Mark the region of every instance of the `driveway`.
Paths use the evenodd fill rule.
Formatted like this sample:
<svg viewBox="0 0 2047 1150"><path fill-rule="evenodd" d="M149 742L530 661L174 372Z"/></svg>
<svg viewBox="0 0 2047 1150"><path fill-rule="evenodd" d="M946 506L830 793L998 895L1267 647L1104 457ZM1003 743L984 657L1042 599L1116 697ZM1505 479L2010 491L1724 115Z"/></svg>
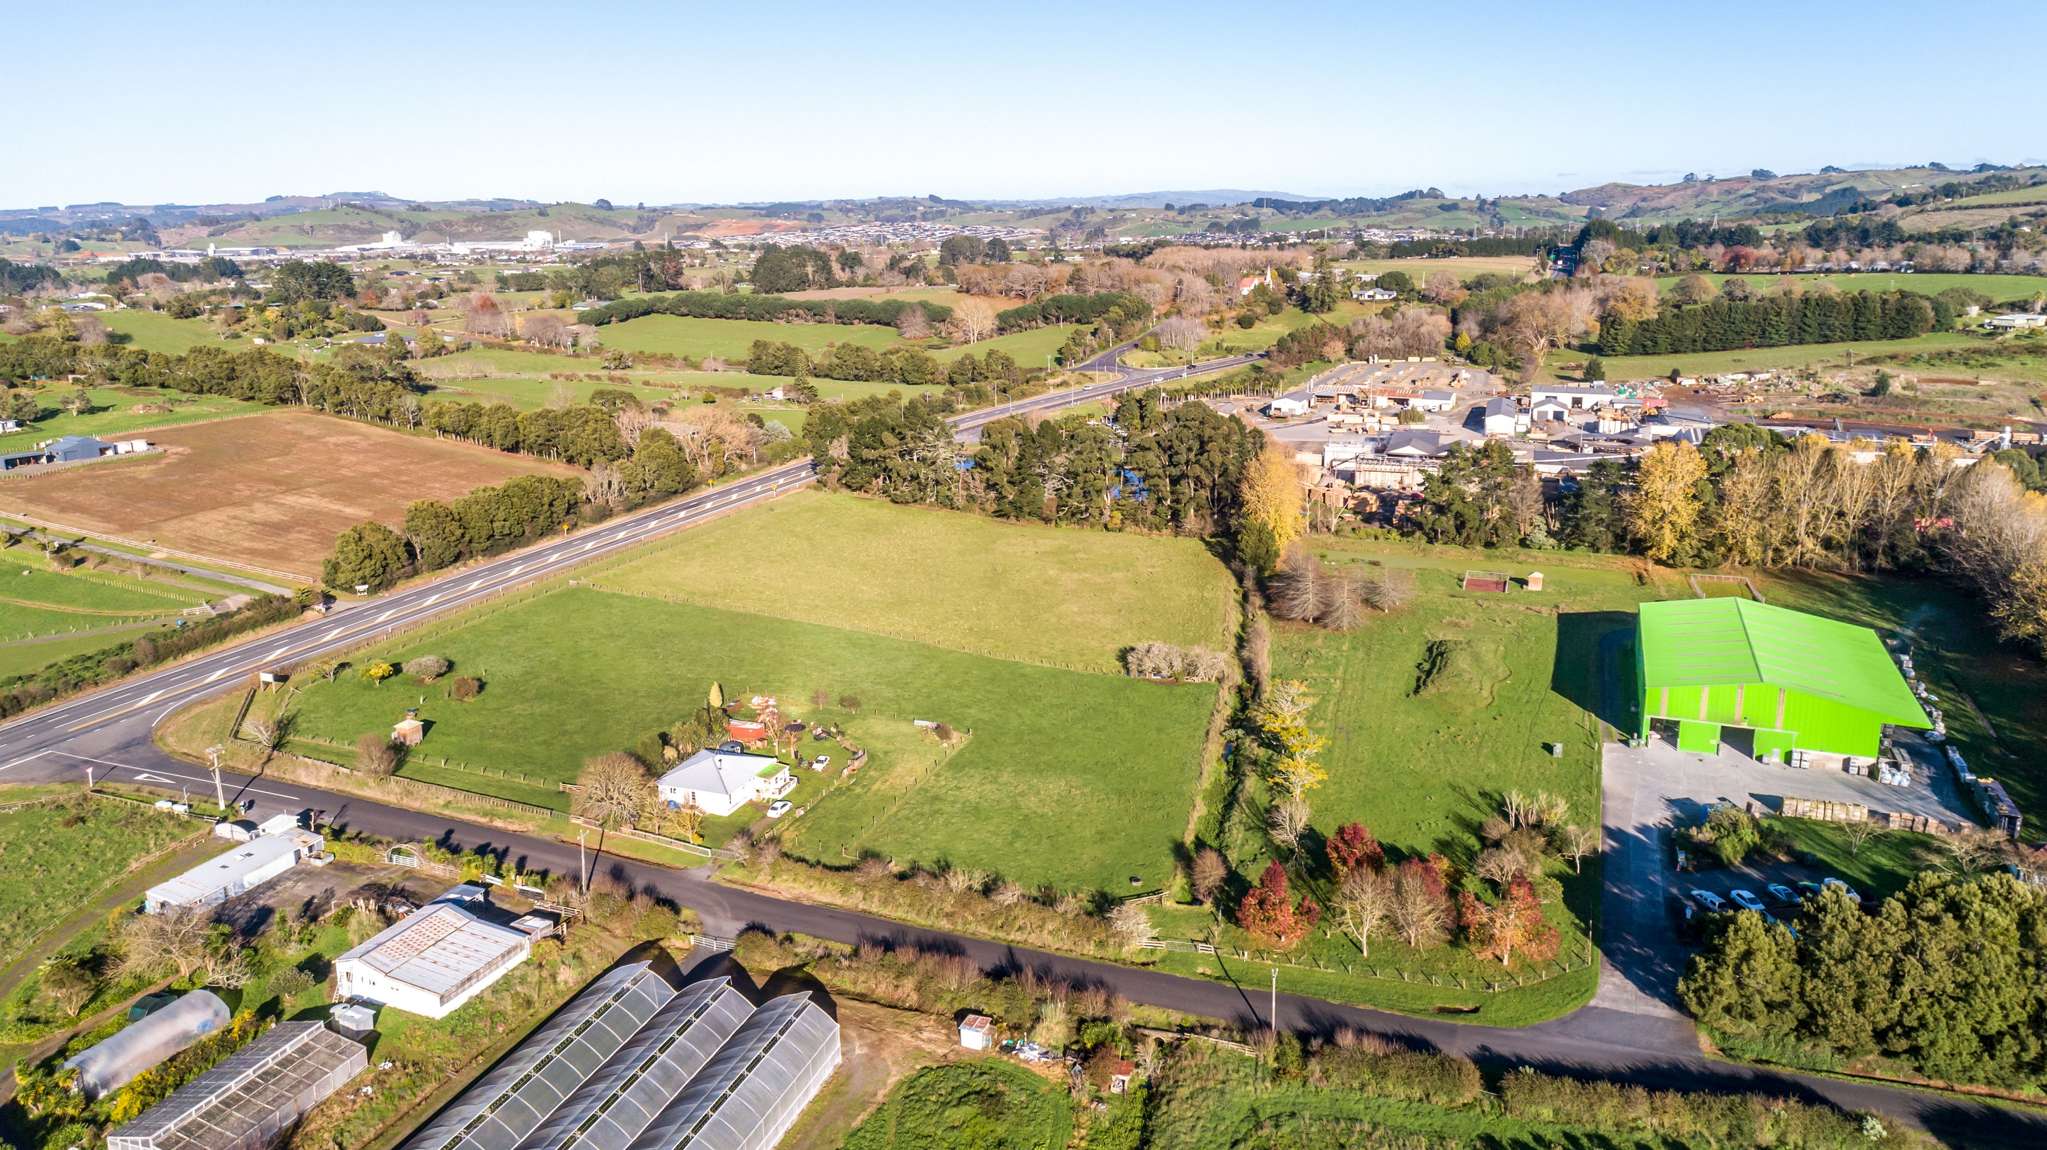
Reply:
<svg viewBox="0 0 2047 1150"><path fill-rule="evenodd" d="M1911 786L1891 786L1836 770L1798 768L1760 762L1724 745L1717 756L1683 752L1661 735L1638 749L1611 742L1604 746L1602 776L1605 850L1602 910L1605 964L1594 1006L1655 1018L1678 1017L1675 988L1690 953L1676 940L1665 897L1677 885L1671 836L1675 828L1700 822L1713 804L1754 802L1768 811L1777 811L1786 796L1860 804L1873 809L1934 816L1952 823L1976 821L1931 747L1910 735L1900 740L1901 748L1914 758L1917 781Z"/></svg>

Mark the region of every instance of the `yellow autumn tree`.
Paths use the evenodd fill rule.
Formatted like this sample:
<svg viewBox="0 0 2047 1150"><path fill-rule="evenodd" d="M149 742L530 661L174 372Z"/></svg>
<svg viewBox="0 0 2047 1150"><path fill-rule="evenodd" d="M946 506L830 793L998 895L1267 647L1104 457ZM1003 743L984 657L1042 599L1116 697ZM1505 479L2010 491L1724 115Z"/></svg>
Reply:
<svg viewBox="0 0 2047 1150"><path fill-rule="evenodd" d="M1275 568L1291 543L1301 536L1305 526L1303 507L1304 491L1300 469L1285 448L1268 441L1247 467L1240 484L1241 517L1238 537L1239 553L1246 563L1268 573Z"/></svg>
<svg viewBox="0 0 2047 1150"><path fill-rule="evenodd" d="M1298 799L1326 779L1326 770L1315 760L1327 742L1309 726L1308 715L1312 702L1306 683L1296 680L1281 680L1273 683L1251 713L1252 723L1272 754L1266 775L1277 791Z"/></svg>
<svg viewBox="0 0 2047 1150"><path fill-rule="evenodd" d="M1686 561L1696 552L1702 507L1698 487L1708 471L1704 458L1692 444L1683 441L1659 443L1639 458L1635 488L1626 494L1623 503L1628 531L1653 561L1676 564Z"/></svg>

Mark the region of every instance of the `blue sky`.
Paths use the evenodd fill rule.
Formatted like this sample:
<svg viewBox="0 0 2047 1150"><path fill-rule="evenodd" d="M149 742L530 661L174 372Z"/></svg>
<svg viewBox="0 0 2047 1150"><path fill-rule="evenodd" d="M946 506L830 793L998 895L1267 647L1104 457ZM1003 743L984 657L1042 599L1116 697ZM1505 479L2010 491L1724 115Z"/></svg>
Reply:
<svg viewBox="0 0 2047 1150"><path fill-rule="evenodd" d="M215 202L366 189L423 199L484 195L655 203L932 193L985 198L1231 187L1323 194L1383 194L1430 183L1460 194L1555 191L1611 180L1664 181L1688 171L1726 173L1942 160L1953 165L2047 159L2047 132L2020 130L2003 114L2037 106L2039 76L1979 38L1984 26L1941 31L1925 5L1451 3L920 3L502 3L206 5L166 2L22 5L1 23L14 106L0 124L0 205L16 207L95 200Z"/></svg>

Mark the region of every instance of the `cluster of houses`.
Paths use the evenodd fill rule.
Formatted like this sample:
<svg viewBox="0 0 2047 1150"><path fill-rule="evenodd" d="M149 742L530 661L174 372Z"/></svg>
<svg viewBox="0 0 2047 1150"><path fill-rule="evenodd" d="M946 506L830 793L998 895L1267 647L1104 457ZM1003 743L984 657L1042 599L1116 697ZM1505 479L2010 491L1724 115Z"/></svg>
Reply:
<svg viewBox="0 0 2047 1150"><path fill-rule="evenodd" d="M1375 286L1379 273L1354 271L1333 266L1327 273L1340 282L1349 281L1349 297L1360 302L1387 302L1397 298L1397 292ZM1269 265L1262 273L1240 277L1235 285L1238 298L1248 297L1261 284L1276 291L1281 290L1283 282L1281 275ZM1296 283L1303 284L1314 282L1319 273L1314 270L1297 270L1292 274Z"/></svg>
<svg viewBox="0 0 2047 1150"><path fill-rule="evenodd" d="M1512 395L1489 373L1429 365L1348 365L1324 373L1303 389L1268 400L1260 410L1277 424L1271 431L1295 447L1297 461L1314 473L1319 498L1342 500L1344 491L1415 492L1457 446L1501 441L1545 479L1580 473L1600 460L1635 455L1662 441L1698 442L1726 419L1702 407L1669 402L1649 384L1536 384L1524 395ZM1873 460L1895 439L1921 448L1944 442L1958 449L1957 467L2000 449L2040 443L2037 432L1951 430L1934 432L1828 422L1806 423L1766 421L1778 433L1793 437L1815 435L1850 448L1859 462ZM1769 380L1771 372L1731 373L1702 382L1713 391Z"/></svg>

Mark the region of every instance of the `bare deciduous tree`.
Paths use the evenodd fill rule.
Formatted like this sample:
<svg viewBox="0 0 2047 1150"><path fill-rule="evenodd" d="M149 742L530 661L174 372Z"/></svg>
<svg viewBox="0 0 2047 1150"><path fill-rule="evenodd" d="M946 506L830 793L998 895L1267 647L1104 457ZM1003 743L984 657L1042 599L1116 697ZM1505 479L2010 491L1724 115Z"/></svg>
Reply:
<svg viewBox="0 0 2047 1150"><path fill-rule="evenodd" d="M1391 873L1364 867L1354 867L1345 874L1332 900L1332 910L1344 930L1357 940L1362 955L1368 958L1371 933L1392 916L1396 898L1395 881Z"/></svg>
<svg viewBox="0 0 2047 1150"><path fill-rule="evenodd" d="M1229 872L1227 862L1219 851L1212 847L1203 847L1196 854L1191 865L1190 884L1196 899L1204 904L1212 902L1227 880Z"/></svg>
<svg viewBox="0 0 2047 1150"><path fill-rule="evenodd" d="M656 802L655 782L648 769L638 758L623 752L612 752L590 758L579 774L574 806L577 815L606 827L617 826L633 827L641 821Z"/></svg>

